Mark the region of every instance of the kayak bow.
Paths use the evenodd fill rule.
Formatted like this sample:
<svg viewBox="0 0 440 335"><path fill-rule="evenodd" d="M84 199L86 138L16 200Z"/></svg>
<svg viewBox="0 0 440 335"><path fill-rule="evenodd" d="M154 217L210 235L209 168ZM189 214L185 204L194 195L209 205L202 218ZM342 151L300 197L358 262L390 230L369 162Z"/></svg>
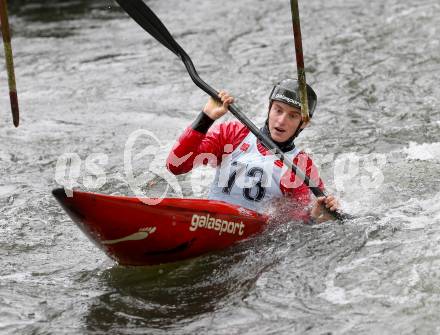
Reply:
<svg viewBox="0 0 440 335"><path fill-rule="evenodd" d="M245 208L218 201L199 199L165 198L157 205L149 205L140 199L134 197L112 196L94 193L73 191L73 197L67 197L64 190L60 188L52 191L55 197L71 218L88 237L109 256L120 264L125 265L151 265L178 261L226 248L263 230L268 220L267 216Z"/></svg>

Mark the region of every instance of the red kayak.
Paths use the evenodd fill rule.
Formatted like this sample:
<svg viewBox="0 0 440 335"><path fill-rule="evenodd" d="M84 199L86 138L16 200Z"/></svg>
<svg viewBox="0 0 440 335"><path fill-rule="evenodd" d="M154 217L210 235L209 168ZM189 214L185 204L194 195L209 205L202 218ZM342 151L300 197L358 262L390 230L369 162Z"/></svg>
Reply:
<svg viewBox="0 0 440 335"><path fill-rule="evenodd" d="M268 217L248 209L219 201L199 199L166 198L154 205L146 204L158 199L139 199L134 197L112 196L85 192L73 191L73 197L67 197L63 189L55 189L52 193L74 222L79 226L82 231L114 260L123 265L151 265L177 261L197 256L214 251L224 249L263 230L268 221Z"/></svg>

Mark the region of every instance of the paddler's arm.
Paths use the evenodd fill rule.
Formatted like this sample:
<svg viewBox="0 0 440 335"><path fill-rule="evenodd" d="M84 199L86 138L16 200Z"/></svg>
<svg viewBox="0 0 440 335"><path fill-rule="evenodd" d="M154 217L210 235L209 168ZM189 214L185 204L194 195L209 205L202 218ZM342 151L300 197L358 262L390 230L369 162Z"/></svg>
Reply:
<svg viewBox="0 0 440 335"><path fill-rule="evenodd" d="M312 209L310 214L313 221L320 223L330 220L334 220L334 218L331 214L331 212L334 212L341 208L338 199L333 195L329 195L326 197L321 197L317 198Z"/></svg>
<svg viewBox="0 0 440 335"><path fill-rule="evenodd" d="M291 213L289 213L289 217L294 220L300 220L306 222L319 223L334 219L332 215L328 213L328 210L335 211L339 209L340 207L339 203L335 196L330 195L326 198L322 197L315 199L311 199L311 193L308 187L302 182L291 172L283 176L280 187L283 194L294 199L295 205ZM325 186L322 180L319 176L319 171L311 158L305 152L300 152L295 158L293 162L296 166L300 167L313 182L317 186L324 191ZM312 208L309 210L311 202L313 202Z"/></svg>
<svg viewBox="0 0 440 335"><path fill-rule="evenodd" d="M313 223L320 223L331 220L334 220L334 216L330 212L334 212L341 208L338 199L333 195L329 195L326 197L320 197L313 200L313 204L309 214L310 220ZM325 190L325 186L322 180L319 176L319 172L317 167L313 162L311 158L308 158L307 163L306 173L309 177L321 190ZM310 194L310 191L307 192Z"/></svg>
<svg viewBox="0 0 440 335"><path fill-rule="evenodd" d="M210 130L213 123L227 112L229 105L235 100L226 92L221 90L219 97L223 102L218 104L214 99L210 98L202 111L190 127L185 130L169 154L166 165L170 172L177 175L189 172L195 166L206 162L206 160L199 161L202 153L205 158L210 154L215 155L210 163L216 160L218 164L224 151L225 138L232 138L231 127L227 125L221 124Z"/></svg>

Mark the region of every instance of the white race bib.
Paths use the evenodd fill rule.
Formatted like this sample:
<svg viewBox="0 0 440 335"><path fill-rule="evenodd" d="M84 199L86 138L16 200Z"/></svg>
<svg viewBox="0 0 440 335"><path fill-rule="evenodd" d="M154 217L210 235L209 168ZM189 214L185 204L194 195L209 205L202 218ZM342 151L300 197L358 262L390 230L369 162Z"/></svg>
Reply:
<svg viewBox="0 0 440 335"><path fill-rule="evenodd" d="M274 198L278 198L282 196L280 186L281 178L288 171L284 164L274 164L279 159L269 151L265 157L258 149L257 138L250 132L236 149L231 154L224 156L220 166L217 167L216 175L211 187L208 199L224 201L257 211L262 211L264 208L264 204ZM284 154L286 158L292 161L300 151L296 148Z"/></svg>

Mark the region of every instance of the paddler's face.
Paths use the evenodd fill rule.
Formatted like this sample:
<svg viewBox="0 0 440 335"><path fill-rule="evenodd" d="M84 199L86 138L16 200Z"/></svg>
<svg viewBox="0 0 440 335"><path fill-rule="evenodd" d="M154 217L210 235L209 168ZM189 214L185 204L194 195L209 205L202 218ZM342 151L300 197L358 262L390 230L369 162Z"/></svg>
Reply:
<svg viewBox="0 0 440 335"><path fill-rule="evenodd" d="M292 136L293 136L299 125L302 119L300 109L291 106L281 102L274 101L269 112L269 128L270 134L273 140L277 142L284 142L288 140ZM303 124L300 128L304 128L307 125Z"/></svg>

